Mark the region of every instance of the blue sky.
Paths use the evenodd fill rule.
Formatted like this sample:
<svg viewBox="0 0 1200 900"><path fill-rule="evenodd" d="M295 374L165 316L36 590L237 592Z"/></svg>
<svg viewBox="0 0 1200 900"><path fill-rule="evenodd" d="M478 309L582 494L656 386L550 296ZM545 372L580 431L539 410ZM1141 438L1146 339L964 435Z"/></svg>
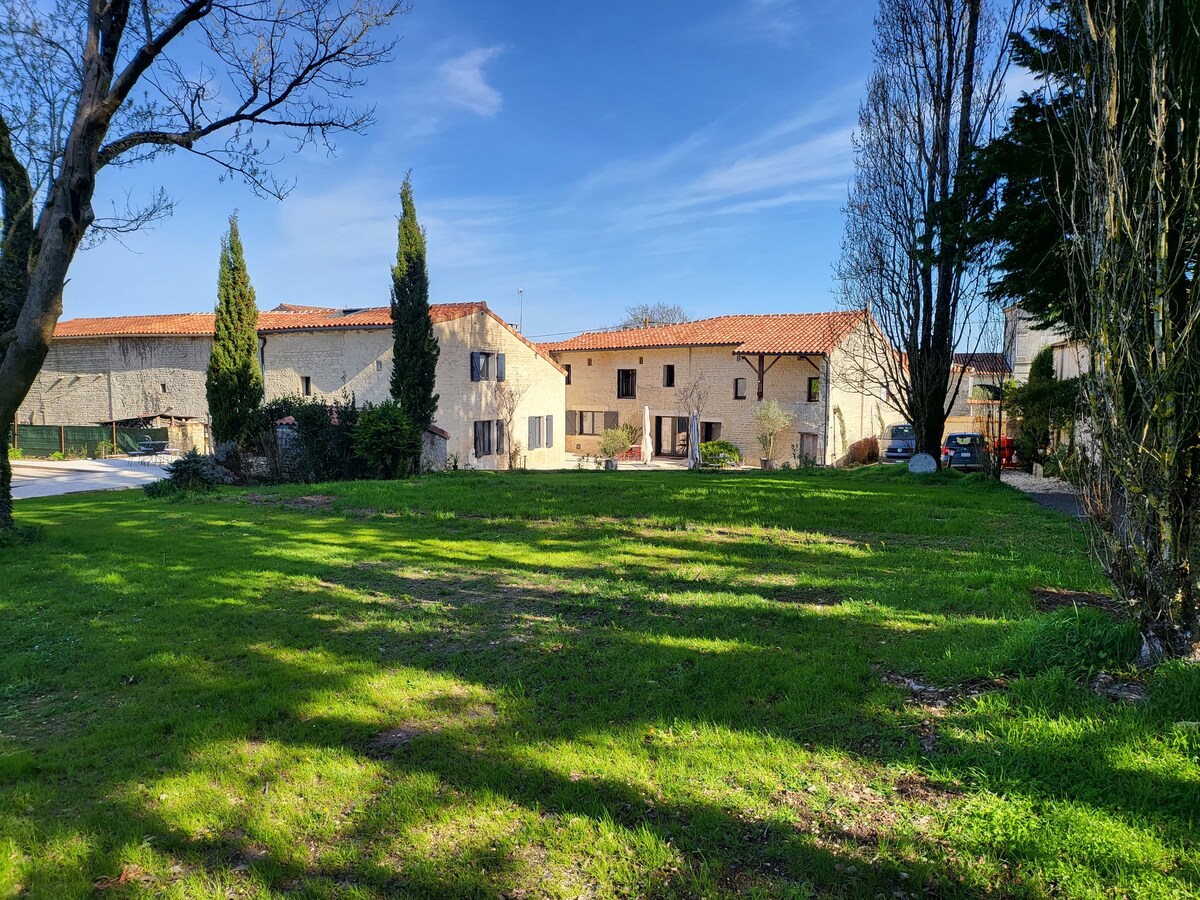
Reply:
<svg viewBox="0 0 1200 900"><path fill-rule="evenodd" d="M414 0L412 12L401 19L395 61L372 71L360 99L377 105L377 122L367 135L341 137L335 157L313 149L284 158L278 173L297 184L283 203L257 198L238 182L221 182L215 165L183 153L137 169L103 173L98 204L165 185L178 204L174 217L145 232L105 243L78 256L65 294L65 317L208 310L214 302L219 239L231 210L238 209L248 263L261 307L287 302L341 307L387 304L401 180L411 168L418 216L427 229L432 301L483 300L512 322L517 318L517 290L524 289L526 335L553 335L615 324L628 304L677 302L695 317L735 312L813 311L834 306L832 270L842 232L841 210L851 172L851 135L869 66L874 3L869 0L731 0L727 2L494 2Z"/></svg>

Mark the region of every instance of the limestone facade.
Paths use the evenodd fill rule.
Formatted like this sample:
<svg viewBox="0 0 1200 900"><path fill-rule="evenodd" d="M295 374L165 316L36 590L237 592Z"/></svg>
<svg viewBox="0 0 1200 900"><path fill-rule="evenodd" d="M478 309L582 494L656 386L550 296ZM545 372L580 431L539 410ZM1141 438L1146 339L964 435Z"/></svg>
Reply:
<svg viewBox="0 0 1200 900"><path fill-rule="evenodd" d="M17 414L21 424L82 424L166 414L208 421L205 381L211 347L212 315L185 315L76 320L61 323L39 376ZM503 430L505 447L521 442L517 463L532 468L558 468L563 462L562 413L566 403L564 371L481 303L433 306L434 331L441 350L436 371L439 404L434 423L449 433L444 452L448 463L483 468L505 468L508 456L495 453L499 400L506 390L518 395ZM392 366L392 339L388 309L358 310L342 316L341 311L280 308L259 316L260 356L266 397L305 396L328 399L352 395L359 404L387 399ZM489 354L490 377L472 381L472 353ZM486 422L490 431L489 452L476 455L476 422ZM531 418L542 445L530 449ZM496 381L500 354L505 360L505 381Z"/></svg>

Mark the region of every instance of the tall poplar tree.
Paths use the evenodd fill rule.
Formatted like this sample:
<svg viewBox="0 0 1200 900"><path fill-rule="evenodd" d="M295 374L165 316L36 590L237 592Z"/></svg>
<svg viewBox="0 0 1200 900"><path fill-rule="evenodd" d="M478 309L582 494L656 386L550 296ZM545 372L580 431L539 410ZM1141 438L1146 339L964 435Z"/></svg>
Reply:
<svg viewBox="0 0 1200 900"><path fill-rule="evenodd" d="M412 193L410 172L404 180L401 190L402 212L398 225L398 243L397 260L392 269L391 309L394 347L391 392L420 434L432 424L438 403L438 395L434 393L436 366L440 350L431 322L425 235L417 220Z"/></svg>
<svg viewBox="0 0 1200 900"><path fill-rule="evenodd" d="M254 414L264 398L263 377L258 361L257 309L254 291L250 282L235 214L229 218L229 233L222 238L221 245L214 338L207 372L206 389L214 442L245 441Z"/></svg>

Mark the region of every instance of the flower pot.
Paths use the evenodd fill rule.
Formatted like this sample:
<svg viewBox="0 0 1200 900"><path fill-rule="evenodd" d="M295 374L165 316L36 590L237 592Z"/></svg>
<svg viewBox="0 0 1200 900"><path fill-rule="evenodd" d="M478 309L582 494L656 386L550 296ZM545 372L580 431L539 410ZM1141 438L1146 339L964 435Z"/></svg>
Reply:
<svg viewBox="0 0 1200 900"><path fill-rule="evenodd" d="M615 458L608 458L604 460L604 467L606 471L616 471L618 468L618 460Z"/></svg>

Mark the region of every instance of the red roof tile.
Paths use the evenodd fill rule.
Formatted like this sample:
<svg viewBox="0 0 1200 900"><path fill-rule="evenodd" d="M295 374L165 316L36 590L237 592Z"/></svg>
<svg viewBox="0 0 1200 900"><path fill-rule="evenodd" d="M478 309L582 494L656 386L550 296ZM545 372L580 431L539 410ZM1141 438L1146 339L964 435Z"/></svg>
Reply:
<svg viewBox="0 0 1200 900"><path fill-rule="evenodd" d="M86 338L128 336L152 337L159 336L212 336L215 323L215 313L185 313L179 314L81 318L59 322L55 329L54 338ZM390 328L392 323L390 307L376 307L357 309L342 309L281 304L271 310L259 312L257 332L264 334L303 330L325 330ZM431 321L435 324L449 322L480 312L488 315L562 372L562 367L542 350L521 335L482 302L434 304L430 309Z"/></svg>
<svg viewBox="0 0 1200 900"><path fill-rule="evenodd" d="M787 314L748 314L723 316L679 324L587 333L568 340L539 345L548 352L587 350L642 349L691 346L730 346L735 354L826 354L841 342L864 319L861 312L838 312Z"/></svg>
<svg viewBox="0 0 1200 900"><path fill-rule="evenodd" d="M183 313L177 314L82 318L58 322L54 334L55 338L69 338L123 336L207 336L213 334L215 314L211 313ZM383 328L392 326L389 306L349 310L281 304L273 309L259 313L258 330L264 333L304 329ZM438 304L431 307L431 319L435 324L454 320L487 308L483 302L470 303Z"/></svg>
<svg viewBox="0 0 1200 900"><path fill-rule="evenodd" d="M952 363L957 367L972 368L976 373L986 375L1006 375L1012 373L1004 353L955 353Z"/></svg>

